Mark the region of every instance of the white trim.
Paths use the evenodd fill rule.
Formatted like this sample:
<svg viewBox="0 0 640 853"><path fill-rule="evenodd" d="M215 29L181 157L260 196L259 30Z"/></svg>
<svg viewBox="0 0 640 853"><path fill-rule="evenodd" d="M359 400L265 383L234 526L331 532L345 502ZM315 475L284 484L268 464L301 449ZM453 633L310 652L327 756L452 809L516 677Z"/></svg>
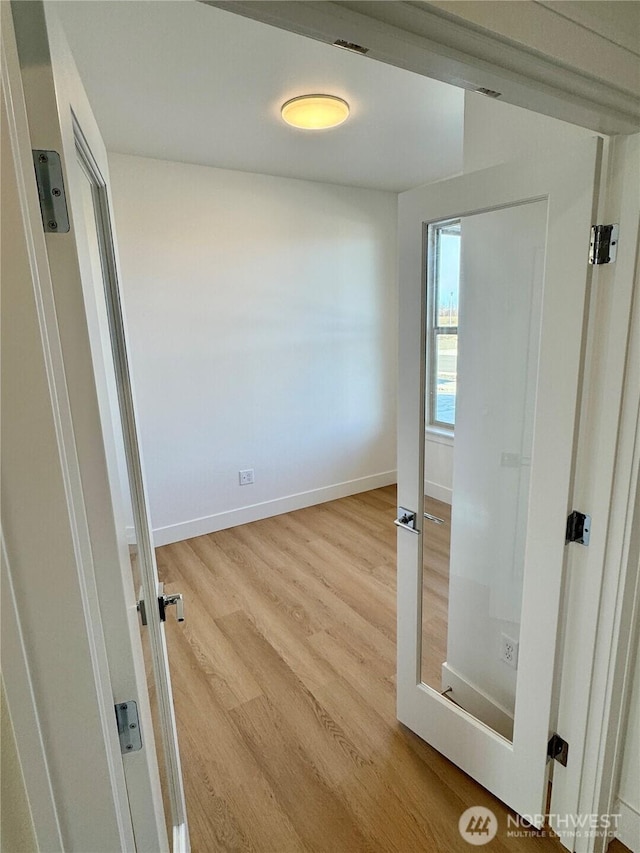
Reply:
<svg viewBox="0 0 640 853"><path fill-rule="evenodd" d="M615 805L614 814L619 814L618 825L618 829L616 836L620 841L634 853L640 853L640 812L636 809L620 798L618 798Z"/></svg>
<svg viewBox="0 0 640 853"><path fill-rule="evenodd" d="M120 418L136 529L137 567L145 600L156 599L158 581L144 485L144 477L137 437L128 367L124 323L118 289L118 260L109 199L109 180L106 150L80 81L71 87L72 74L68 74L68 89L65 93L73 107L72 128L65 152L68 175L68 195L71 213L76 223L76 241L85 293L85 307L92 350L95 382L98 395L111 491L98 504L88 501L90 521L99 529L103 526L105 499L118 511L117 532L123 528L125 518L114 437L115 422ZM120 647L121 635L125 627L117 619L123 600L118 599L112 603L111 619L105 621L105 635L112 668L112 678L122 691L124 679L128 680L128 690L138 697L141 726L146 733L148 767L137 767L127 758L125 769L138 850L168 848L156 759L151 737L152 719L147 707L139 620L132 607L128 627L135 652L129 661L139 673L137 684L129 680L132 673ZM145 630L149 642L159 721L154 729L154 739L163 742L165 778L169 790L170 818L173 824L186 824L186 812L164 632L155 608L149 615ZM94 280L85 230L86 224L79 181L89 181L94 205L93 222L98 238L102 278ZM137 600L137 591L133 587L129 552L121 544L118 552L105 557L104 565L114 564L120 558L126 606ZM103 601L107 601L105 589L115 590L111 571L96 573ZM156 820L145 829L149 806ZM112 403L107 389L111 380L116 401ZM112 361L104 354L110 350L113 356ZM131 774L132 770L142 772L142 776ZM150 777L152 786L145 790Z"/></svg>
<svg viewBox="0 0 640 853"><path fill-rule="evenodd" d="M593 519L591 540L589 548L570 547L565 588L564 652L557 665L559 705L556 729L570 744L570 759L566 768L554 765L551 814L608 814L612 809L615 797L626 704L630 691L630 666L635 608L637 614L638 561L636 552L634 565L634 514L640 510L636 499L640 456L639 408L640 400L640 293L634 294L634 278L637 274L638 233L640 214L637 201L639 136L614 138L609 144L612 152L596 221L618 222L626 237L619 241L617 263L595 268L591 300L585 371L580 433L578 441L573 506L590 513ZM579 853L604 852L606 839L573 838L563 832L561 842Z"/></svg>
<svg viewBox="0 0 640 853"><path fill-rule="evenodd" d="M452 503L452 489L429 480L425 480L424 487L424 495L451 505Z"/></svg>
<svg viewBox="0 0 640 853"><path fill-rule="evenodd" d="M458 705L508 740L512 740L514 720L513 713L498 703L478 687L454 669L446 661L442 665L441 687L442 691L452 687L450 697Z"/></svg>
<svg viewBox="0 0 640 853"><path fill-rule="evenodd" d="M175 824L173 828L173 838L172 853L190 853L191 848L190 847L188 828L186 823Z"/></svg>
<svg viewBox="0 0 640 853"><path fill-rule="evenodd" d="M425 436L426 440L441 444L448 446L453 446L455 435L453 429L449 430L444 428L431 425L427 425L425 428Z"/></svg>
<svg viewBox="0 0 640 853"><path fill-rule="evenodd" d="M444 428L427 425L425 428L425 444L436 444L453 449L454 445L454 432ZM451 505L453 492L451 487L446 486L430 479L425 478L424 487L424 495ZM427 468L428 451L425 446L425 467Z"/></svg>
<svg viewBox="0 0 640 853"><path fill-rule="evenodd" d="M55 577L60 590L65 583L69 592L63 607L57 603L60 618L67 628L58 638L63 649L76 622L80 621L85 631L72 641L83 667L87 667L86 690L76 692L81 703L95 701L96 715L87 724L94 760L104 760L105 769L96 774L96 786L86 800L85 809L96 791L102 790L104 799L99 825L110 832L114 843L124 850L133 850L135 846L117 731L113 716L113 700L95 580L91 538L87 527L83 492L70 411L46 246L31 155L30 135L12 13L14 4L1 3L2 25L2 86L5 93L9 135L15 170L20 217L32 281L33 313L40 337L41 349L38 353L47 384L49 410L47 414L54 432L59 478L56 484L64 496L65 529L61 532L60 549L67 548L73 561L64 566L65 577ZM41 612L44 636L32 632L25 636L38 685L31 698L46 696L33 706L33 712L49 726L47 752L57 764L55 776L51 777L60 811L72 808L81 810L82 798L71 798L71 789L88 770L72 775L70 767L74 760L69 746L74 734L68 727L60 727L52 717L47 690L55 672L47 662L52 649L51 638L46 632L46 618L42 608L52 609L51 601L45 602L47 591L38 578L42 596L28 587L33 578L20 577L15 596L28 594L33 613ZM66 811L65 842L81 844L96 830L86 820L81 822L76 814ZM10 696L11 686L7 683L7 703L15 709L15 697ZM31 782L24 775L28 799L32 798ZM39 15L40 7L30 3L31 10ZM30 713L29 709L18 707L18 714ZM69 701L74 703L74 692L69 692ZM19 540L15 547L24 547L24 540ZM21 602L14 602L18 613ZM34 549L42 547L36 539Z"/></svg>
<svg viewBox="0 0 640 853"><path fill-rule="evenodd" d="M300 509L382 487L395 484L397 480L396 471L389 471L287 496L183 522L154 529L154 546L158 547L180 541Z"/></svg>
<svg viewBox="0 0 640 853"><path fill-rule="evenodd" d="M50 853L63 853L64 845L37 706L9 563L4 540L0 531L1 599L1 643L2 654L0 667L5 687L6 699L13 727L38 849Z"/></svg>

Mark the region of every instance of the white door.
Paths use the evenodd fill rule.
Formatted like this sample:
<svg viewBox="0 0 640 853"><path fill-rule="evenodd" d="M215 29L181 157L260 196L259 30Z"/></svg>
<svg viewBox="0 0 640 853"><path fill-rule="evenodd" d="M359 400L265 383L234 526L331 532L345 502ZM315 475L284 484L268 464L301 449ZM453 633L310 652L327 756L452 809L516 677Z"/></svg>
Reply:
<svg viewBox="0 0 640 853"><path fill-rule="evenodd" d="M400 290L400 352L398 505L398 719L516 811L540 825L545 809L548 775L547 746L554 729L554 677L567 517L571 508L572 461L579 397L582 340L589 275L588 253L601 144L596 138L550 161L507 164L403 193L399 203ZM440 438L440 465L452 465L452 508L425 498L425 436Z"/></svg>
<svg viewBox="0 0 640 853"><path fill-rule="evenodd" d="M125 319L119 297L117 253L113 228L106 150L53 8L37 3L12 3L14 21L34 162L42 204L42 221L32 225L44 229L59 332L88 525L114 704L119 709L122 758L137 851L188 851L189 844L183 786L163 620L182 615L182 601L175 596L164 596L159 586L145 490L144 468L138 445L134 401L128 366Z"/></svg>

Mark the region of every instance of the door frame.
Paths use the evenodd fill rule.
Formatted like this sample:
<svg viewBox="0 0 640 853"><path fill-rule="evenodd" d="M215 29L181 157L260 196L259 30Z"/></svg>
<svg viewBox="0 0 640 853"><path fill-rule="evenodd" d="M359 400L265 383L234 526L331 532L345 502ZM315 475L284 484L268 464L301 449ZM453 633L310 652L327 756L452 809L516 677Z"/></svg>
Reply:
<svg viewBox="0 0 640 853"><path fill-rule="evenodd" d="M46 10L47 24L51 24L50 41L19 43L26 55L20 56L11 5L2 3L2 86L6 93L13 163L18 176L19 210L10 209L11 216L19 216L30 254L29 261L51 406L57 424L58 460L77 564L72 572L56 572L49 603L37 601L29 609L37 615L27 638L29 653L23 660L36 695L47 652L54 645L45 615L59 596L76 604L76 624L62 620L56 627L56 639L82 633L78 644L86 643L91 670L85 674L87 699L95 691L92 713L100 718L105 781L82 812L69 817L67 805L92 785L79 774L68 773L52 790L61 838L51 838L41 849L98 849L95 838L105 834L104 850L168 851L168 846L146 676L144 669L136 591L133 587L119 483L114 472L114 439L100 414L104 407L104 379L92 355L92 303L84 290L79 256L70 262L66 234L43 234L31 147L73 153L73 162L67 162L64 180L67 189L74 184L75 148L70 114L61 135L56 111L48 112L58 95L51 64L72 93L73 103L94 151L100 151L102 141L57 20ZM136 701L144 747L122 758L114 704ZM25 637L20 615L37 591L20 572L18 544L7 539L6 571L11 573L17 600L17 630ZM68 704L38 702L39 724L56 732L71 731L68 707L82 708L80 698L69 691ZM41 3L17 4L23 33L30 26L39 34L44 28L45 8ZM101 739L85 731L73 750L67 746L68 761L83 766L79 755L93 753ZM51 779L55 780L55 737L43 740L43 755ZM7 683L7 699L12 720L19 720L24 712ZM16 732L19 754L28 764L32 753ZM32 808L34 824L40 821L39 809ZM73 220L74 209L69 198L69 218Z"/></svg>
<svg viewBox="0 0 640 853"><path fill-rule="evenodd" d="M21 317L15 319L21 330L32 324L38 329L41 346L24 374L31 379L37 372L46 379L48 398L39 397L38 422L27 438L34 443L49 441L47 461L54 458L57 464L45 473L52 478L62 500L56 508L55 547L42 536L29 536L29 529L40 520L26 517L27 533L7 527L2 532L3 615L2 626L2 669L10 718L13 726L38 848L62 853L71 844L79 849L95 849L95 832L102 834L104 849L134 850L134 836L113 708L113 702L95 581L91 538L87 521L58 330L44 232L31 226L41 218L34 174L25 101L10 5L3 2L0 6L2 29L2 90L7 112L6 137L14 168L17 198L8 211L12 227L24 237L25 257L21 259L8 248L12 273L32 282L31 294L26 287ZM44 472L26 460L20 470L28 486L35 489ZM96 776L91 782L75 770L81 750ZM79 680L60 677L64 664L59 655L65 655L80 672ZM70 720L68 708L72 706L82 725L81 744ZM56 639L52 643L52 622L46 619L46 609L56 614ZM65 703L52 686L51 678L64 685ZM87 787L87 796L78 795L78 785ZM51 571L51 578L42 577L42 566Z"/></svg>
<svg viewBox="0 0 640 853"><path fill-rule="evenodd" d="M567 673L557 684L559 699L557 731L570 742L570 760L566 768L555 765L551 807L552 815L614 813L633 674L634 653L637 648L640 610L640 545L636 525L640 513L640 221L637 188L640 184L640 134L607 139L608 154L603 172L597 222L620 222L621 235L616 263L594 268L586 343L585 368L580 426L577 438L573 506L593 516L590 547L571 546L565 583L564 647L557 671ZM589 839L577 834L572 840L576 853L602 853L608 844L605 838Z"/></svg>
<svg viewBox="0 0 640 853"><path fill-rule="evenodd" d="M638 610L637 599L629 606L629 591L638 589L637 543L632 536L632 523L640 502L632 499L638 478L640 378L640 284L633 298L640 214L631 193L640 141L638 137L613 137L608 142L612 157L602 179L608 188L601 205L599 221L617 221L622 225L617 263L595 271L589 313L586 380L576 454L575 505L590 511L595 520L590 547L572 546L569 565L563 661L579 665L570 686L564 681L559 693L558 731L571 734L571 759L567 768L555 767L553 811L558 813L591 811L591 806L611 802L619 758L619 737L630 689L630 652L633 642L631 627ZM32 743L41 743L40 758L47 759L37 716L47 712L42 700L18 689L19 675L25 685L31 680L28 659L16 663L16 678L5 679L12 720L17 720L16 737L38 839L51 839L49 849L56 849L54 820L47 821L37 804L47 802L60 821L70 816L58 813L59 795L52 787L48 795L38 788L39 760ZM23 210L32 210L38 199L29 162L22 163ZM38 265L32 274L47 275L43 233L28 234ZM620 316L632 318L622 334L610 308L610 293L615 293ZM35 630L25 639L32 649L48 644L50 638ZM115 798L118 819L124 825L131 820L122 798ZM589 104L594 126L608 118L595 103ZM10 103L18 129L23 127L22 104ZM10 31L3 18L3 48L11 56ZM8 625L5 619L2 628L19 639L20 624ZM594 623L599 625L595 642L584 642ZM48 357L55 360L55 342L48 341ZM484 66L472 57L467 63L479 72ZM530 108L522 96L511 98L513 103ZM577 655L576 650L587 647L590 653ZM580 846L580 851L596 850L595 846ZM122 779L113 783L122 793ZM530 90L537 86L535 80L528 79ZM542 111L546 94L539 94ZM606 365L611 381L599 365ZM576 721L575 708L583 709ZM580 757L580 737L585 741ZM89 603L83 603L88 617ZM9 11L2 3L3 16ZM13 91L17 80L10 79Z"/></svg>

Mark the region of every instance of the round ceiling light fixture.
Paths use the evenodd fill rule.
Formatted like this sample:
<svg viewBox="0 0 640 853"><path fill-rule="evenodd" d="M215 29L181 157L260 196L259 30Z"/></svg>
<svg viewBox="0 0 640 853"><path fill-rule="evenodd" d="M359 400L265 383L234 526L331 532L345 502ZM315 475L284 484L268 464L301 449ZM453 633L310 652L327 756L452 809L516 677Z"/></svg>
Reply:
<svg viewBox="0 0 640 853"><path fill-rule="evenodd" d="M344 100L336 96L321 94L313 94L296 97L285 102L281 109L281 114L284 121L294 127L313 130L333 128L343 123L349 117L350 109L349 104Z"/></svg>

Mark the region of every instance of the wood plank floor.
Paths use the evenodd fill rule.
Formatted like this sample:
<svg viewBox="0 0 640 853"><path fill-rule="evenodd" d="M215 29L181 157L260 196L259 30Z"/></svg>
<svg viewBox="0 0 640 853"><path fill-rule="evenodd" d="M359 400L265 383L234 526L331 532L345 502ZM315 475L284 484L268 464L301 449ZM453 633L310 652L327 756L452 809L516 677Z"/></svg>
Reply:
<svg viewBox="0 0 640 853"><path fill-rule="evenodd" d="M442 665L447 659L447 642L449 587L449 567L451 520L451 506L425 495L425 512L443 521L439 524L432 520L425 519L423 530L423 605L422 613L423 633L421 671L423 682L437 691L442 691Z"/></svg>
<svg viewBox="0 0 640 853"><path fill-rule="evenodd" d="M389 487L157 549L160 574L169 592L180 591L185 595L187 621L180 626L169 616L167 630L193 852L226 851L349 853L372 851L379 853L468 853L471 846L458 835L458 818L469 805L486 805L497 813L501 830L487 848L496 851L562 851L558 840L536 836L520 839L506 837L507 808L395 720L395 488Z"/></svg>

